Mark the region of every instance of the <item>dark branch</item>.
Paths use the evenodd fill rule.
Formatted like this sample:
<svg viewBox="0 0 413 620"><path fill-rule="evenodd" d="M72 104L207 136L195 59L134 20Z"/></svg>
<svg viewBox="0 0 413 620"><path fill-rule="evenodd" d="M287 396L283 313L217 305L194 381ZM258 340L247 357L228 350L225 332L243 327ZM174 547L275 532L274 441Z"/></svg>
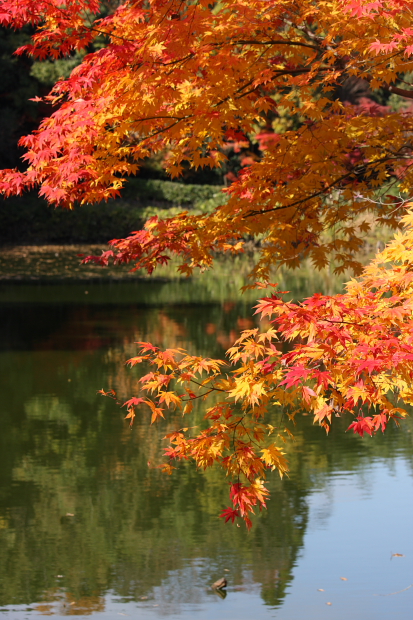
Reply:
<svg viewBox="0 0 413 620"><path fill-rule="evenodd" d="M408 99L413 99L413 90L402 89L395 86L389 85L391 86L387 86L387 90L388 90L393 93Z"/></svg>

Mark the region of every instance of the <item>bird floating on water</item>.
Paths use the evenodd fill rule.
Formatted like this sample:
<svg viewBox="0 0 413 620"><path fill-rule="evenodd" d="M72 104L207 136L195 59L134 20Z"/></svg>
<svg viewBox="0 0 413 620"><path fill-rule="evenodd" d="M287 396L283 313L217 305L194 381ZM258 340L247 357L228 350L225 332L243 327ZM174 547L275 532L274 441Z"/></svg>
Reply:
<svg viewBox="0 0 413 620"><path fill-rule="evenodd" d="M212 584L211 588L217 590L219 590L223 588L226 588L227 584L227 581L225 577L223 577Z"/></svg>

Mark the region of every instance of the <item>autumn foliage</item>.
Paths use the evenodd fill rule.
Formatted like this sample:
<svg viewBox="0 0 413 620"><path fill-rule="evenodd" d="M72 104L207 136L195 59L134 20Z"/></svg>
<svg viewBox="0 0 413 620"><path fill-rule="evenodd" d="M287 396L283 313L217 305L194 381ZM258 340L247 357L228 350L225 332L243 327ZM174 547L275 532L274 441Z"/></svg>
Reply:
<svg viewBox="0 0 413 620"><path fill-rule="evenodd" d="M174 407L189 415L197 398L205 402L205 428L194 432L189 426L170 434L164 469L170 473L176 460L190 459L203 469L218 463L231 478L230 505L221 515L228 522L242 517L249 527L255 506L264 507L268 493L264 485L267 470L288 471L282 445L291 435L291 425L300 412L308 412L328 431L336 416L353 416L349 428L361 436L385 430L390 421L399 422L412 402L413 352L413 214L411 208L413 115L407 104L413 97L409 79L413 66L412 3L407 0L323 0L316 2L285 0L133 0L116 3L109 17L99 18L100 3L96 0L0 0L0 23L10 27L35 26L31 44L15 52L51 59L87 48L95 38L104 36L107 45L87 55L67 80L58 81L46 99L55 110L34 133L21 139L27 170L2 170L0 188L6 196L36 188L50 203L64 208L114 198L146 158L160 154L170 177L178 177L185 168L221 167L231 150L246 144L255 148L255 156L244 159L241 172L224 191L227 200L210 214L196 215L185 213L162 221L155 217L125 239L111 241L111 248L101 256L88 258L104 265L112 261L151 271L175 254L182 260L179 269L184 274L211 267L217 252L242 252L246 238L258 239L260 254L250 278L264 288L275 265L297 266L306 257L319 269L332 262L337 273L350 268L359 277L350 281L343 294L331 297L316 295L298 304L277 290L258 302L256 309L266 327L244 331L227 353L227 361L200 358L180 349L163 351L150 343L140 343L140 355L130 360L131 366L143 362L152 369L140 379L142 394L127 401L128 417L133 423L136 407L147 406L154 422ZM373 221L398 229L394 240L364 269L354 257ZM282 407L290 424L276 428L267 421L272 407ZM394 108L379 103L398 94L401 104ZM279 118L288 116L289 124L276 130Z"/></svg>

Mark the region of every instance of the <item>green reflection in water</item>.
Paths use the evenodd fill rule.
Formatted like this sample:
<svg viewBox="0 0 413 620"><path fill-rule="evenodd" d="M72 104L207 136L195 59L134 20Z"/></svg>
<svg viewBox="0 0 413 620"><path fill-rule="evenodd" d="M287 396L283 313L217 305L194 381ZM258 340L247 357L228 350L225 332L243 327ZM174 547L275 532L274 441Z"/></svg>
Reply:
<svg viewBox="0 0 413 620"><path fill-rule="evenodd" d="M296 444L290 454L291 476L286 480L271 479L272 498L268 510L257 518L253 531L248 537L243 529L227 526L216 516L228 502L226 484L219 472L199 473L183 464L170 479L156 469L165 432L182 426L182 417L173 416L163 424L149 428L145 413L131 433L114 403L97 395L96 389L113 387L123 396L132 392L136 375L121 363L135 353L136 340L151 340L162 346L181 346L200 353L220 356L240 329L251 326L251 301L238 301L228 294L221 299L200 297L199 289L182 288L178 281L165 292L166 283L148 283L82 286L2 286L0 374L1 393L0 480L0 606L29 604L42 613L50 612L49 602L59 598L61 613L90 613L104 610L104 595L110 590L122 601L151 600L154 591L174 572L182 575L178 585L183 601L192 601L194 587L204 588L226 573L232 588L243 590L258 584L265 604L278 607L283 601L302 546L308 518L307 498L312 490L323 487L335 471L358 471L377 458L390 460L400 454L412 459L412 435L409 427L368 442L342 432L349 423L339 420L329 439L305 417L296 430Z"/></svg>

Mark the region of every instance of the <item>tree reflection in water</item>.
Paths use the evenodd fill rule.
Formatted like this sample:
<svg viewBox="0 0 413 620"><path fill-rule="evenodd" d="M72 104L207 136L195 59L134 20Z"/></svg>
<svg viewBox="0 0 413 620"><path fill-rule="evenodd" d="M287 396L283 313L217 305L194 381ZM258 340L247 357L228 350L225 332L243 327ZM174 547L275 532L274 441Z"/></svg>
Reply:
<svg viewBox="0 0 413 620"><path fill-rule="evenodd" d="M20 301L1 306L0 382L2 391L0 453L0 606L29 604L39 614L90 614L103 611L108 591L120 601L151 602L162 599L163 614L178 614L183 606L219 598L208 586L218 578L227 575L230 591L260 592L263 602L276 608L282 603L301 549L308 519L307 497L313 489L323 486L335 470L357 470L377 455L390 459L401 451L411 455L411 434L392 433L369 443L343 433L339 423L328 439L304 417L295 431L296 441L289 453L291 475L282 482L273 476L269 509L256 518L251 535L242 528L227 526L217 516L227 502L227 486L220 472L210 471L204 474L182 464L172 477L163 476L158 469L164 434L183 425L181 414L173 414L163 423L149 428L149 414L143 410L131 432L115 402L96 395L97 389L114 387L122 397L132 393L139 371L126 368L122 363L136 353L136 340L149 340L161 346L180 347L212 356L222 356L235 331L250 327L250 302L149 304L142 283L136 290L137 302L121 305L110 303L77 302L60 304L53 296L53 287L37 291L36 304L24 299L20 288ZM201 405L187 424L199 424L202 418Z"/></svg>

